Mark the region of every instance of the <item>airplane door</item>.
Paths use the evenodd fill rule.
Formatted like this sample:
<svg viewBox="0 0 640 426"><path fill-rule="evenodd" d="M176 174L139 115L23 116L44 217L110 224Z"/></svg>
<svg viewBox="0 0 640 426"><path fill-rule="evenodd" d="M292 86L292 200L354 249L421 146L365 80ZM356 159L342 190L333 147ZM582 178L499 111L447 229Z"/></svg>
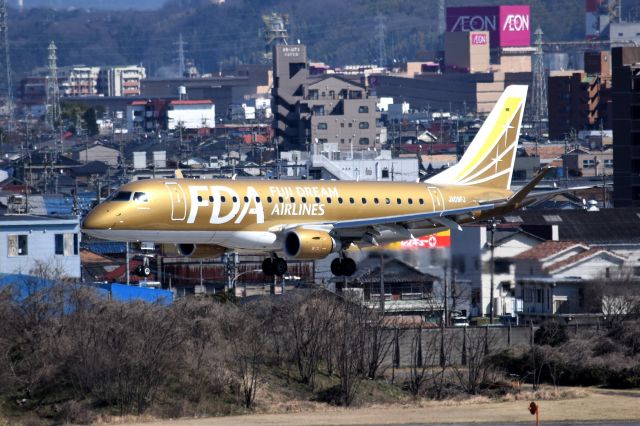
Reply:
<svg viewBox="0 0 640 426"><path fill-rule="evenodd" d="M445 210L444 199L441 192L439 188L435 187L428 187L429 192L431 196L434 208L434 211L441 211Z"/></svg>
<svg viewBox="0 0 640 426"><path fill-rule="evenodd" d="M180 185L176 182L165 182L165 186L169 192L171 201L172 209L172 220L177 221L181 221L185 220L186 216L186 199L184 191Z"/></svg>

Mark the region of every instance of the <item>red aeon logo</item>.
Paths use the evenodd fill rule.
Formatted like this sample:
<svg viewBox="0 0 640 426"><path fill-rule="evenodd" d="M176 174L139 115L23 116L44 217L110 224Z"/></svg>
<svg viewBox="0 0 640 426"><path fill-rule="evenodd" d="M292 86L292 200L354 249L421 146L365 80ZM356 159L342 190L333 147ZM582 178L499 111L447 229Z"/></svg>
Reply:
<svg viewBox="0 0 640 426"><path fill-rule="evenodd" d="M488 42L488 38L486 34L472 34L471 37L471 41L472 45L486 45Z"/></svg>

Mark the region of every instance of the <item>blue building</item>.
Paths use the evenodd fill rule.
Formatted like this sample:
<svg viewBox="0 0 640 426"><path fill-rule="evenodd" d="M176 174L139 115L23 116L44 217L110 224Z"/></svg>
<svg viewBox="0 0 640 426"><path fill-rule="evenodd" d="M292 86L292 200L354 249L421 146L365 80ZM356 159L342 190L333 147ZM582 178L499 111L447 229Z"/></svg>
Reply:
<svg viewBox="0 0 640 426"><path fill-rule="evenodd" d="M80 235L80 219L76 216L38 216L25 214L23 215L6 215L0 216L0 273L11 274L21 273L26 274L30 273L40 264L44 263L59 271L63 277L73 279L81 279L81 266L79 253Z"/></svg>

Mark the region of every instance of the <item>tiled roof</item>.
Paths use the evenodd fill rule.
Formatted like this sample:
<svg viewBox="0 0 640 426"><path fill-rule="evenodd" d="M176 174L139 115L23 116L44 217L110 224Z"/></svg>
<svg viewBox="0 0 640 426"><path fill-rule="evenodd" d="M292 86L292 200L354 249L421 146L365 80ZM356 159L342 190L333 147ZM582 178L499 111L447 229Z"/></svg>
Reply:
<svg viewBox="0 0 640 426"><path fill-rule="evenodd" d="M556 271L564 267L575 263L579 261L590 257L602 252L618 257L620 257L604 249L597 247L593 247L585 251L577 254L568 258L555 263L545 268L546 271L551 272Z"/></svg>
<svg viewBox="0 0 640 426"><path fill-rule="evenodd" d="M112 264L114 261L105 256L98 254L86 249L81 249L80 254L81 264Z"/></svg>
<svg viewBox="0 0 640 426"><path fill-rule="evenodd" d="M579 242L573 241L546 241L539 244L530 249L525 251L514 257L515 259L530 260L542 260L548 258L548 257L566 250L574 246L579 245L588 250L588 247Z"/></svg>

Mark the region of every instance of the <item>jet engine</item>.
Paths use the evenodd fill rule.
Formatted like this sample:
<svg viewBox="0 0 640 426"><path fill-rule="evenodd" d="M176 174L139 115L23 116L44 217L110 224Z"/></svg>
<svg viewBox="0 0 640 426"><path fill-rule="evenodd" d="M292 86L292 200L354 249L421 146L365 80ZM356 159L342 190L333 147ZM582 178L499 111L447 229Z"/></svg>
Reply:
<svg viewBox="0 0 640 426"><path fill-rule="evenodd" d="M162 252L164 256L173 257L187 257L199 259L210 259L220 257L226 250L227 248L216 245L199 245L187 243L183 243L181 244L167 244L163 245Z"/></svg>
<svg viewBox="0 0 640 426"><path fill-rule="evenodd" d="M284 252L289 257L299 259L321 259L333 252L337 251L341 248L341 244L332 237L328 232L323 231L300 228L289 232L285 235L284 246Z"/></svg>

